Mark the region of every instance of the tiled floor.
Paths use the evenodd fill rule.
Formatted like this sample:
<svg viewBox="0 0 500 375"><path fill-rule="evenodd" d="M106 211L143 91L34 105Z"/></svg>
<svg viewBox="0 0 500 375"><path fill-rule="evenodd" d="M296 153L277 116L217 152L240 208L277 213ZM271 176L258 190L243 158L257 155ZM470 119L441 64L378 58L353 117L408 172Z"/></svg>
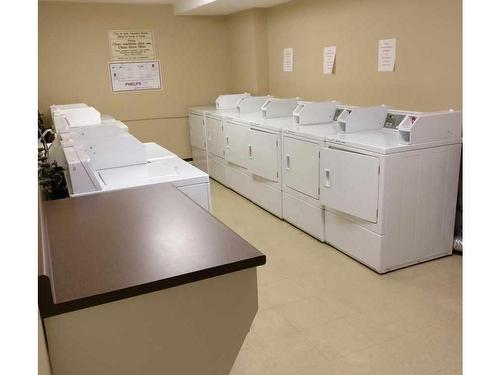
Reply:
<svg viewBox="0 0 500 375"><path fill-rule="evenodd" d="M212 180L213 211L215 216L267 255L267 264L258 269L259 297L259 311L230 375L265 374L305 375L418 374L461 374L462 316L461 312L462 256L453 256L397 271L381 276L327 245L316 240L287 223L275 217Z"/></svg>

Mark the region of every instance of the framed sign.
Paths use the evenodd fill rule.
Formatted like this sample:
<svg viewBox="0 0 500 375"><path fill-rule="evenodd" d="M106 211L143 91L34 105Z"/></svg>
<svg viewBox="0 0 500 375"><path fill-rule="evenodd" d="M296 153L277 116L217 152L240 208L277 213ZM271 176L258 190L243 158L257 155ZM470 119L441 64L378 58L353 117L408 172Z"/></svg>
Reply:
<svg viewBox="0 0 500 375"><path fill-rule="evenodd" d="M153 90L162 90L161 70L160 61L156 60L151 60L153 61L109 63L109 69L112 92L136 91Z"/></svg>
<svg viewBox="0 0 500 375"><path fill-rule="evenodd" d="M154 47L153 32L149 30L113 30L109 32L109 40L111 56L111 61L151 60L156 59Z"/></svg>

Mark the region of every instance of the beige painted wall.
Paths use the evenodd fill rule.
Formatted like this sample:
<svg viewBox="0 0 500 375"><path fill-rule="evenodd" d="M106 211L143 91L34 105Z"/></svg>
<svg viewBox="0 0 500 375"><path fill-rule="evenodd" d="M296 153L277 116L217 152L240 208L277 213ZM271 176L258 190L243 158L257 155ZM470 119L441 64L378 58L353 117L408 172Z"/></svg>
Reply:
<svg viewBox="0 0 500 375"><path fill-rule="evenodd" d="M267 23L269 58L269 85L271 94L278 96L300 96L309 100L337 99L347 104L371 105L384 103L399 108L418 110L460 109L462 97L461 64L461 14L461 0L296 0L267 10ZM377 55L378 39L397 38L397 55L395 73L377 73ZM323 46L337 45L337 56L334 74L324 75L322 71L322 60ZM283 51L285 47L294 47L294 73L282 73Z"/></svg>
<svg viewBox="0 0 500 375"><path fill-rule="evenodd" d="M84 102L94 106L103 113L109 114L125 122L130 127L130 132L144 141L155 141L184 158L190 157L187 117L187 107L212 103L219 94L231 91L230 54L227 21L225 17L174 17L171 5L128 5L39 2L39 109L48 116L48 105L56 103ZM157 58L161 59L164 90L153 92L111 93L107 65L110 60L108 31L114 29L151 29L154 33Z"/></svg>
<svg viewBox="0 0 500 375"><path fill-rule="evenodd" d="M268 59L266 9L254 9L237 13L228 17L229 34L230 40L232 75L232 84L233 92L242 92L247 91L257 95L264 95L268 94Z"/></svg>
<svg viewBox="0 0 500 375"><path fill-rule="evenodd" d="M461 0L295 0L273 8L246 11L226 17L175 17L170 5L115 5L44 2L39 3L39 108L46 114L51 103L85 102L126 122L132 134L144 141L155 141L185 158L191 156L186 111L189 106L211 104L220 93L249 91L254 94L270 94L283 97L300 96L309 100L335 99L347 104L368 105L384 103L398 108L420 110L461 109L461 75ZM107 63L110 59L107 35L108 29L153 29L155 35L157 54L162 64L164 90L159 92L110 93ZM392 73L377 73L377 39L397 37L396 71ZM322 50L327 45L337 45L337 57L334 75L322 74ZM294 47L294 73L282 73L282 53L284 47Z"/></svg>

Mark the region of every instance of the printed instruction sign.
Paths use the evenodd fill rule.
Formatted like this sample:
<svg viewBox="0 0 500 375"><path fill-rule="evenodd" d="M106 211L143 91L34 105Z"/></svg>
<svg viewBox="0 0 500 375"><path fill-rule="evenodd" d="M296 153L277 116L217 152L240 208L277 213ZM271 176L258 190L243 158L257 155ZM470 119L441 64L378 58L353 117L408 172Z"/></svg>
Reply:
<svg viewBox="0 0 500 375"><path fill-rule="evenodd" d="M283 71L286 72L293 72L293 48L284 48L283 55Z"/></svg>
<svg viewBox="0 0 500 375"><path fill-rule="evenodd" d="M155 60L153 61L135 62L109 63L109 69L111 82L112 92L134 91L151 90L162 90L161 70L160 61Z"/></svg>
<svg viewBox="0 0 500 375"><path fill-rule="evenodd" d="M386 39L382 40L379 40L378 51L378 72L390 72L394 71L395 62L396 56L396 39Z"/></svg>
<svg viewBox="0 0 500 375"><path fill-rule="evenodd" d="M336 53L336 46L331 46L329 47L324 47L324 52L323 73L326 74L332 74L335 61Z"/></svg>
<svg viewBox="0 0 500 375"><path fill-rule="evenodd" d="M154 49L153 32L148 30L113 30L109 32L109 39L111 54L111 61L117 61L148 60L152 60L156 58Z"/></svg>

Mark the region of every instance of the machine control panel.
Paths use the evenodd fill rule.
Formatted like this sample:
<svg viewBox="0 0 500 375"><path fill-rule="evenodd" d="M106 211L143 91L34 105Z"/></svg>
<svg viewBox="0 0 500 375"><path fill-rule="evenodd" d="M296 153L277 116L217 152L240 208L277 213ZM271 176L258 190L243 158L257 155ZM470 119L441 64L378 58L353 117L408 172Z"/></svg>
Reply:
<svg viewBox="0 0 500 375"><path fill-rule="evenodd" d="M397 130L402 121L405 119L406 115L404 114L400 114L388 113L384 124L384 128L389 129Z"/></svg>

